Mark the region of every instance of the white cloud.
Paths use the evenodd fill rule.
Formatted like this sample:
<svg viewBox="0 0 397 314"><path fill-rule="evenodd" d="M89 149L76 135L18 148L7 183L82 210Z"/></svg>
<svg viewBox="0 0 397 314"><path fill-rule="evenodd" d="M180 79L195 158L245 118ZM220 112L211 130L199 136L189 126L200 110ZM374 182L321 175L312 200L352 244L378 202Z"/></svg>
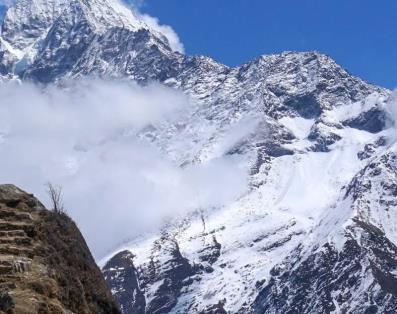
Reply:
<svg viewBox="0 0 397 314"><path fill-rule="evenodd" d="M396 133L397 127L397 89L394 89L390 96L386 101L384 105L384 108L387 114L386 125L386 127L388 127L392 128L393 132L391 132L390 141L392 143L397 143L397 131Z"/></svg>
<svg viewBox="0 0 397 314"><path fill-rule="evenodd" d="M160 24L160 22L158 18L145 14L141 14L140 16L147 25L154 30L164 35L167 39L169 43L172 50L177 52L184 53L184 46L180 39L178 35L171 26L167 25L164 25Z"/></svg>
<svg viewBox="0 0 397 314"><path fill-rule="evenodd" d="M219 158L203 165L192 166L182 169L175 166L161 151L136 137L136 132L149 123L175 117L182 107L189 105L189 100L182 93L156 85L141 88L133 84L86 80L71 84L62 89L52 86L42 90L32 85L0 84L0 163L2 167L0 181L13 183L39 196L43 201L47 200L44 183L50 181L63 187L66 208L79 225L95 255L100 257L124 239L155 228L167 217L173 217L201 207L220 206L235 198L246 185L246 173L237 167L238 160L231 156Z"/></svg>
<svg viewBox="0 0 397 314"><path fill-rule="evenodd" d="M140 12L141 8L145 5L146 0L123 0L123 2L129 6L132 10L138 14L141 18L150 28L166 37L169 43L172 50L178 52L185 53L184 46L175 30L170 26L161 24L158 18Z"/></svg>

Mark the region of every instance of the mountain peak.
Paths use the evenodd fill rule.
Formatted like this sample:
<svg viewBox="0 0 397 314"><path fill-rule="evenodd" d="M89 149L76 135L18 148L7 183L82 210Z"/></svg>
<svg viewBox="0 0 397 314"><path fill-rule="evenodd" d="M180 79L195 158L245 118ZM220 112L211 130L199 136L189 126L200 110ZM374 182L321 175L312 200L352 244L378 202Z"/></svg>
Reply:
<svg viewBox="0 0 397 314"><path fill-rule="evenodd" d="M108 29L114 27L119 27L128 29L134 31L148 27L137 14L132 11L117 0L19 0L7 10L2 27L2 34L3 39L12 44L14 48L22 50L31 46L39 39L44 37L57 19L67 17L71 18L73 23L76 23L83 18L94 32L98 33L102 33Z"/></svg>
<svg viewBox="0 0 397 314"><path fill-rule="evenodd" d="M43 82L53 81L76 69L81 70L82 63L91 62L94 54L104 53L109 58L109 50L120 49L128 60L140 55L139 51L148 51L155 48L162 54L173 54L170 42L160 29L156 29L156 25L150 25L145 22L145 18L138 13L133 11L118 0L19 0L8 9L2 25L0 36L0 75L5 76L32 77ZM103 69L107 62L113 63L113 60L107 60L103 63L104 56L100 56L101 70L110 72L112 69ZM109 44L108 50L100 51L105 44ZM89 67L94 71L94 66Z"/></svg>
<svg viewBox="0 0 397 314"><path fill-rule="evenodd" d="M323 53L316 51L286 51L279 53L275 54L263 55L256 59L253 63L266 64L274 68L289 67L293 68L300 67L311 67L318 71L321 68L337 68L343 70L341 66L333 59L329 56Z"/></svg>

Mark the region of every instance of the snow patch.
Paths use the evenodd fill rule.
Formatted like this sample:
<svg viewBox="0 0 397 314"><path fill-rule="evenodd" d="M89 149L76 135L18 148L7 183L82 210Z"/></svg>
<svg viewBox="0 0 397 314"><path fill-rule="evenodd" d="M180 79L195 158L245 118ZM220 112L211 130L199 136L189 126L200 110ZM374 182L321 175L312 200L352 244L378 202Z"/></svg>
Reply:
<svg viewBox="0 0 397 314"><path fill-rule="evenodd" d="M293 117L285 116L278 120L279 124L280 123L292 132L296 138L300 139L304 139L307 138L314 123L314 119L305 119L301 117Z"/></svg>

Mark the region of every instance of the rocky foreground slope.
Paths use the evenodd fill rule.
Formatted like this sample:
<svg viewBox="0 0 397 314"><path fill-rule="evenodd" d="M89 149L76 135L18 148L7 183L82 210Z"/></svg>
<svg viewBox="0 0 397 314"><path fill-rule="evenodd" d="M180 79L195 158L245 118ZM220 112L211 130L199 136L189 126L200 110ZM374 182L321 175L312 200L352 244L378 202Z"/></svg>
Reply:
<svg viewBox="0 0 397 314"><path fill-rule="evenodd" d="M120 313L111 296L84 240L77 227L67 216L48 211L43 206L36 198L12 185L0 185L0 313L30 314L43 313L60 313L103 314Z"/></svg>

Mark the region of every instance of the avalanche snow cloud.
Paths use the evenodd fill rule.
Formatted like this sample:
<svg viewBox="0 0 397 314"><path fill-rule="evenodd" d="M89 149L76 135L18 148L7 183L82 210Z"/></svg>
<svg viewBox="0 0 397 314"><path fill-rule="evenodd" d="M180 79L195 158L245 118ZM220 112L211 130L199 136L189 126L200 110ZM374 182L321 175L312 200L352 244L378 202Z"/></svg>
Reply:
<svg viewBox="0 0 397 314"><path fill-rule="evenodd" d="M184 53L185 51L184 46L177 33L171 26L167 25L161 24L159 18L151 16L147 14L140 13L140 9L144 6L146 0L124 0L123 2L127 5L133 8L133 11L137 13L144 22L153 30L160 33L166 37L169 43L171 49L176 52Z"/></svg>
<svg viewBox="0 0 397 314"><path fill-rule="evenodd" d="M156 31L164 35L167 39L172 50L183 54L185 50L183 44L180 39L178 35L171 26L167 25L162 25L159 20L159 19L146 14L142 14L141 17L144 22L151 28Z"/></svg>
<svg viewBox="0 0 397 314"><path fill-rule="evenodd" d="M12 83L0 85L0 161L2 165L1 182L14 182L46 200L45 183L50 182L63 187L65 205L69 213L79 224L96 256L101 256L124 239L149 231L169 218L205 206L220 206L236 197L246 185L245 173L236 166L236 160L231 157L223 157L199 166L181 167L172 163L158 149L139 139L138 135L141 129L149 125L177 117L186 107L195 105L181 92L156 85L141 87L131 83L93 80L84 80L69 83L62 87L50 86L42 89L34 85Z"/></svg>

